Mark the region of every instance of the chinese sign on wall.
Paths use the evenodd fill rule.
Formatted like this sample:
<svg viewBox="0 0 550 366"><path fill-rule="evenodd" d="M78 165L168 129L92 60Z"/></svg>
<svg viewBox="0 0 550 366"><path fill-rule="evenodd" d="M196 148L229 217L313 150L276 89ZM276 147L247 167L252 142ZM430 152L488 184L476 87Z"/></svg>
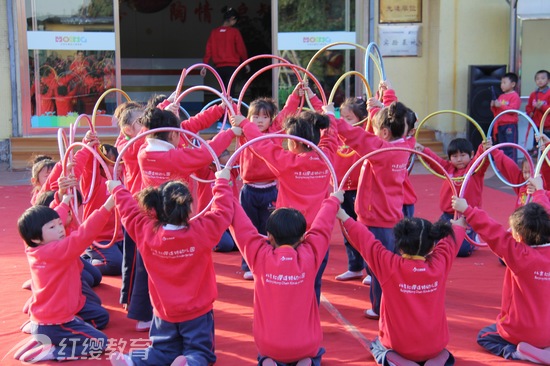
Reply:
<svg viewBox="0 0 550 366"><path fill-rule="evenodd" d="M421 25L379 25L378 40L379 48L382 56L419 56L421 43L420 33Z"/></svg>
<svg viewBox="0 0 550 366"><path fill-rule="evenodd" d="M422 22L422 0L380 0L379 5L379 23L411 23Z"/></svg>

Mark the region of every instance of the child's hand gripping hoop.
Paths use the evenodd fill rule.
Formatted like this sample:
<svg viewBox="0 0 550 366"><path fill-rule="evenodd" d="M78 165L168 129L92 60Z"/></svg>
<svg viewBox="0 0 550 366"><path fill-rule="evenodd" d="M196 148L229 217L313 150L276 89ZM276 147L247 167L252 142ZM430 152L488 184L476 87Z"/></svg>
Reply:
<svg viewBox="0 0 550 366"><path fill-rule="evenodd" d="M390 147L388 148L384 148L373 151L363 156L352 165L345 174L340 182L340 186L337 190L344 190L345 184L353 170L358 166L362 165L363 162L373 156L378 154L383 153L394 151L407 151L413 154L421 155L429 160L441 170L443 179L447 180L450 186L453 195L457 194L455 185L453 183L452 179L449 174L437 161L425 153L410 148L400 147ZM342 222L340 222L341 227L344 234L348 242L352 243L349 236L346 231Z"/></svg>
<svg viewBox="0 0 550 366"><path fill-rule="evenodd" d="M418 141L419 132L422 126L431 118L437 115L445 113L449 113L458 115L463 117L474 125L479 132L484 143L487 139L483 130L477 122L471 117L461 112L453 110L441 110L432 113L425 117L419 124L416 129L415 137ZM425 168L433 174L441 178L445 178L444 176L434 171L423 159L423 155L418 154L418 158ZM455 181L460 181L464 179L464 175L459 177L452 177L451 179ZM481 163L477 168L476 172L482 167Z"/></svg>
<svg viewBox="0 0 550 366"><path fill-rule="evenodd" d="M221 170L220 162L215 152L211 146L203 139L198 135L190 131L184 129L171 127L164 127L145 131L139 134L130 140L128 142L120 152L115 163L114 170L113 180L118 180L117 174L118 166L121 162L122 157L126 151L132 144L150 134L158 132L170 132L172 131L187 135L203 144L208 151L212 156L217 171ZM213 201L213 197L208 205L201 211L191 218L190 221L198 217L207 211L210 207ZM194 177L192 174L191 176L193 179Z"/></svg>
<svg viewBox="0 0 550 366"><path fill-rule="evenodd" d="M327 104L326 96L322 91L322 87L319 81L308 71L302 67L287 62L283 63L271 64L264 67L253 74L247 81L240 92L238 105L237 106L237 110L240 110L240 106L244 97L245 92L254 79L258 77L262 73L268 70L281 67L288 67L292 69L295 73L297 77L299 82L302 83L303 81L298 71L301 71L307 74L314 83L320 92L323 105ZM300 107L301 109L304 103Z"/></svg>
<svg viewBox="0 0 550 366"><path fill-rule="evenodd" d="M522 116L527 119L536 136L540 135L539 131L536 125L532 119L525 113L521 111L517 110L505 110L497 115L493 120L488 128L487 136L492 136L492 133L497 120L506 114L511 113L515 113ZM494 160L491 154L487 155L490 163L496 175L502 182L508 186L513 187L520 187L526 184L527 181L517 184L512 183L507 181L502 175L495 165ZM495 146L506 147L513 147L521 151L524 155L530 162L530 166L534 165L533 164L531 157L529 153L525 153L526 149L519 149L518 145L514 143L502 143ZM541 153L541 149L539 147L538 152L539 158ZM546 157L548 163L550 164L550 160ZM533 169L531 169L531 173L533 173Z"/></svg>
<svg viewBox="0 0 550 366"><path fill-rule="evenodd" d="M302 143L306 145L316 152L326 164L330 174L333 188L333 193L337 192L337 177L333 165L323 151L316 145L310 141L306 139L297 136L285 134L278 134L266 134L262 136L257 137L247 142L239 147L231 156L227 162L227 166L233 166L237 158L241 152L255 143L259 141L270 139L290 139Z"/></svg>
<svg viewBox="0 0 550 366"><path fill-rule="evenodd" d="M69 162L69 158L73 149L79 147L87 149L103 168L108 180L112 180L113 179L104 160L102 159L97 150L83 143L79 142L74 142L68 147L66 152L63 158L63 176L67 176L67 167ZM115 242L116 234L120 227L120 218L116 215L115 222L115 226L112 240L107 244L101 244L94 241L92 244L98 248L103 249L111 247ZM76 193L74 196L72 209L78 224L82 224L82 219L77 215L78 209L76 199ZM93 176L92 181L93 183L95 180L95 176ZM94 163L94 174L96 169ZM90 189L90 194L91 196L92 189Z"/></svg>
<svg viewBox="0 0 550 366"><path fill-rule="evenodd" d="M493 146L482 153L473 163L468 170L464 178L458 197L464 198L465 193L467 185L471 176L477 171L478 167L482 165L483 160L494 150L503 147L513 147L518 149L524 154L528 155L526 149L519 145L512 143L501 143ZM484 247L488 245L485 243L481 243L477 242L466 236L465 239L470 243L476 246ZM528 161L530 166L531 176L533 176L533 172L535 171L532 160L530 158ZM455 210L455 219L458 217L459 213ZM531 198L528 196L527 201ZM526 182L522 183L525 184Z"/></svg>

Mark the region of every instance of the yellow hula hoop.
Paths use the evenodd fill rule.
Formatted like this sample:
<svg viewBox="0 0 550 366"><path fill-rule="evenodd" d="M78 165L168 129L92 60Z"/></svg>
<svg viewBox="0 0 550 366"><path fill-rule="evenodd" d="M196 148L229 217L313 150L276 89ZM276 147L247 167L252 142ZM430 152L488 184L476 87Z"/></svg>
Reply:
<svg viewBox="0 0 550 366"><path fill-rule="evenodd" d="M539 129L540 134L543 134L544 129L544 125L547 117L550 113L550 108L546 110L541 119L541 123ZM544 157L548 165L550 165L550 160L547 155L544 155ZM545 150L546 152L546 149Z"/></svg>
<svg viewBox="0 0 550 366"><path fill-rule="evenodd" d="M541 154L540 158L539 159L537 162L533 176L535 177L539 175L540 175L540 173L542 166L544 160L548 160L548 153L550 150L550 144L548 145L547 145Z"/></svg>
<svg viewBox="0 0 550 366"><path fill-rule="evenodd" d="M107 95L112 92L118 92L123 95L126 99L127 101L131 101L131 99L128 95L127 93L120 89L116 88L112 88L103 92L96 102L93 111L91 121L93 129L95 130L95 122L97 111L101 102L105 97ZM111 164L115 164L115 161L110 160L107 156L100 151L99 147L96 149L101 156L104 160L105 161Z"/></svg>
<svg viewBox="0 0 550 366"><path fill-rule="evenodd" d="M362 73L355 71L352 70L347 72L340 76L336 82L335 83L331 91L331 93L327 102L329 104L332 102L338 88L342 82L347 76L354 75L360 78L363 82L367 91L367 99L371 98L372 96L372 92L370 86L368 82Z"/></svg>
<svg viewBox="0 0 550 366"><path fill-rule="evenodd" d="M126 99L127 101L131 101L131 99L128 95L127 93L120 89L116 88L112 88L103 92L101 96L98 99L95 104L92 115L92 125L95 130L95 122L97 111L101 102L105 97L107 95L111 93L112 92L118 92L123 95Z"/></svg>
<svg viewBox="0 0 550 366"><path fill-rule="evenodd" d="M466 114L458 111L452 110L441 110L432 113L425 117L419 124L416 130L415 135L415 139L418 140L419 131L425 122L434 116L445 113L449 113L458 115L463 117L473 124L479 132L482 138L483 143L487 140L486 136L483 130L477 122L473 118ZM428 171L440 178L446 179L446 177L434 171L424 160L421 155L418 155L419 160ZM451 179L454 181L460 181L464 179L464 175L460 177L452 177ZM483 166L483 162L478 165L475 171L476 172Z"/></svg>

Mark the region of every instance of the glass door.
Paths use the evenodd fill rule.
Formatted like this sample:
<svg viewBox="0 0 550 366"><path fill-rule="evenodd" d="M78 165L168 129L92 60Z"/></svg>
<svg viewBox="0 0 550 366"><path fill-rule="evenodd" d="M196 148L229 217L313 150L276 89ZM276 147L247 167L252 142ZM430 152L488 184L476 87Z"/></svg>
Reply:
<svg viewBox="0 0 550 366"><path fill-rule="evenodd" d="M92 115L95 104L104 91L117 86L118 64L115 27L115 6L113 0L69 0L63 1L25 0L26 33L26 51L28 55L28 62L22 62L22 86L27 85L29 89L22 91L23 123L23 131L25 135L54 133L59 127L65 127L74 122L80 114ZM95 116L95 124L98 129L113 130L110 116L116 107L117 99L116 93L110 93L102 101Z"/></svg>

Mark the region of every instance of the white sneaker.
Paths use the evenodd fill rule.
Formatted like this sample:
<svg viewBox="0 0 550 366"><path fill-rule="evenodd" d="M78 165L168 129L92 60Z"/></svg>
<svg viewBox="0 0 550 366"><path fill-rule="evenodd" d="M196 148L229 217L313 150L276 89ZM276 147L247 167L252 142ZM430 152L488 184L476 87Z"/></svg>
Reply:
<svg viewBox="0 0 550 366"><path fill-rule="evenodd" d="M253 275L251 271L245 271L243 275L243 279L248 280L252 280L254 279Z"/></svg>
<svg viewBox="0 0 550 366"><path fill-rule="evenodd" d="M139 332L148 332L150 329L152 321L138 321L136 325L135 330Z"/></svg>
<svg viewBox="0 0 550 366"><path fill-rule="evenodd" d="M531 344L524 342L520 342L517 347L516 355L520 360L524 360L539 364L550 365L550 351L546 349L541 349L531 345Z"/></svg>
<svg viewBox="0 0 550 366"><path fill-rule="evenodd" d="M363 276L363 272L361 271L349 271L349 270L335 277L336 280L339 281L347 281L361 278Z"/></svg>
<svg viewBox="0 0 550 366"><path fill-rule="evenodd" d="M368 275L363 279L362 283L365 285L370 285L371 283L372 277L369 275Z"/></svg>

